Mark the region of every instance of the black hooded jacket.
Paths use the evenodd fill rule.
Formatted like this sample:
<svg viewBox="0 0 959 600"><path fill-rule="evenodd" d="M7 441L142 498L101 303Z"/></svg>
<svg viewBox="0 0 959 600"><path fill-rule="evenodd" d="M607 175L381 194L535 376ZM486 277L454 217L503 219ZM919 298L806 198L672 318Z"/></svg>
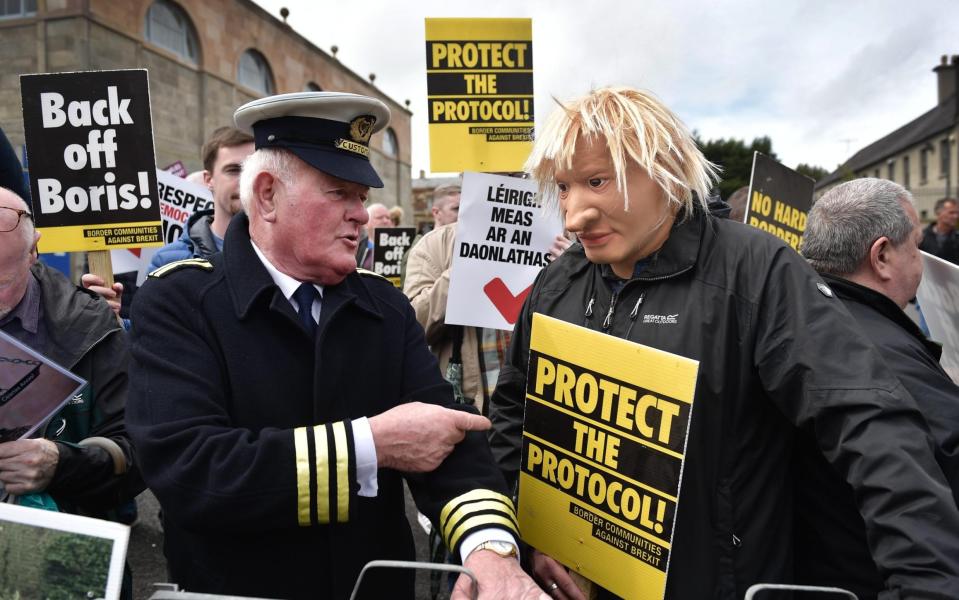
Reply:
<svg viewBox="0 0 959 600"><path fill-rule="evenodd" d="M883 588L883 580L869 552L864 523L856 507L853 491L827 464L808 436L802 435L797 445L796 458L797 476L808 484L797 488L796 509L796 578L799 583L836 586L853 591L862 600L876 598ZM913 321L888 297L878 292L844 279L824 274L824 279L849 310L862 330L875 344L892 374L898 378L913 397L922 412L937 443L938 459L946 476L951 479L954 498L959 490L959 386L952 382L939 363L942 348L925 337Z"/></svg>
<svg viewBox="0 0 959 600"><path fill-rule="evenodd" d="M832 292L796 252L772 236L742 224L697 212L689 220L678 219L669 237L644 270L614 293L606 280L612 276L609 266L591 263L578 243L540 273L516 324L510 349L491 402L491 447L511 484L518 475L532 316L536 312L700 361L667 579L666 599L741 599L749 585L759 582L787 583L793 581L793 485L800 485L789 468L796 431L808 433L831 464L855 490L873 555L888 585L904 597L953 598L959 586L959 512L934 454L935 445L916 405Z"/></svg>

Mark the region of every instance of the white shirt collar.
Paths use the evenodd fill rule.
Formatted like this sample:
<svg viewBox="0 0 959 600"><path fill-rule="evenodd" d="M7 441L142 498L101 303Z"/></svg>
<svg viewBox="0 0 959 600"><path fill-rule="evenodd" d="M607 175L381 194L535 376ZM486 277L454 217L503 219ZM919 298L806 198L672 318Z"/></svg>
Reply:
<svg viewBox="0 0 959 600"><path fill-rule="evenodd" d="M251 244L257 256L285 297L295 308L296 304L292 298L293 294L302 282L286 274L279 271L262 252L255 243L251 239ZM320 298L322 298L324 287L317 284L313 284L317 290Z"/></svg>

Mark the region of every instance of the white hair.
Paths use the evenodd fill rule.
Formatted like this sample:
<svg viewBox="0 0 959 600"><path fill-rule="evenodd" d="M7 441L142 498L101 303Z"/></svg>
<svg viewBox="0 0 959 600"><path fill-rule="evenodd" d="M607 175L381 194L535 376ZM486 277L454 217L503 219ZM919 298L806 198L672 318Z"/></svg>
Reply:
<svg viewBox="0 0 959 600"><path fill-rule="evenodd" d="M244 210L249 216L251 203L253 198L253 183L257 175L262 172L270 173L288 187L292 185L297 168L296 157L287 150L275 148L263 148L255 151L243 161L239 185L240 199Z"/></svg>
<svg viewBox="0 0 959 600"><path fill-rule="evenodd" d="M829 190L814 204L808 216L800 251L813 268L820 272L841 276L854 273L869 254L870 248L878 238L886 236L895 247L908 241L915 225L907 215L903 207L903 201L914 206L914 200L910 192L900 185L891 181L873 178L861 178L844 183Z"/></svg>

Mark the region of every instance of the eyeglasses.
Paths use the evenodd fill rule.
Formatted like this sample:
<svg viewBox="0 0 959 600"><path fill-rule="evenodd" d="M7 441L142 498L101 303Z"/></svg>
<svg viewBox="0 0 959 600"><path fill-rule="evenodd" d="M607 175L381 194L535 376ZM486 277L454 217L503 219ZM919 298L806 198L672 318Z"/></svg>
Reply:
<svg viewBox="0 0 959 600"><path fill-rule="evenodd" d="M18 226L23 216L25 216L32 219L32 214L26 210L0 206L0 232L9 232L15 230Z"/></svg>

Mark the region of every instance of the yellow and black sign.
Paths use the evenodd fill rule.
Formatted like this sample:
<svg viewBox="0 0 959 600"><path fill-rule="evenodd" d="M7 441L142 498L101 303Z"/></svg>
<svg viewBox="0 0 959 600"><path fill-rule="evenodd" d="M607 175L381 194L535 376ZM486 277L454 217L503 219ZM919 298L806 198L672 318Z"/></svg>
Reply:
<svg viewBox="0 0 959 600"><path fill-rule="evenodd" d="M585 577L626 599L662 599L680 486L680 481L699 362L573 325L534 313L532 333L520 479L518 517L524 540Z"/></svg>
<svg viewBox="0 0 959 600"><path fill-rule="evenodd" d="M520 170L531 149L533 122L533 64L531 19L426 19L427 83L431 170L435 172L475 171L486 172L507 172Z"/></svg>
<svg viewBox="0 0 959 600"><path fill-rule="evenodd" d="M749 203L745 218L745 223L778 237L798 252L800 248L808 214L813 202L814 180L793 170L762 154L755 152L748 198Z"/></svg>

